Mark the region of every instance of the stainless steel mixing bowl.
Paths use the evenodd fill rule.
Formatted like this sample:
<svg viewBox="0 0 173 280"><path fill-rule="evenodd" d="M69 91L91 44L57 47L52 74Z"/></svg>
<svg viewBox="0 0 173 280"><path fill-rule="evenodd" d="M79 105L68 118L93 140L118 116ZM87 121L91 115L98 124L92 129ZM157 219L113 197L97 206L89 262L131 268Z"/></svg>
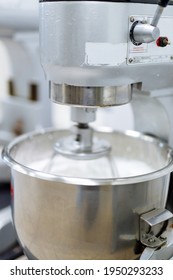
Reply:
<svg viewBox="0 0 173 280"><path fill-rule="evenodd" d="M173 168L173 152L164 142L135 132L96 132L96 137L107 140L112 146L111 156L86 162L78 161L67 161L67 165L62 166L62 158L53 151L54 144L61 138L70 134L70 131L60 131L48 129L48 130L36 133L32 133L19 137L9 144L3 151L3 158L12 170L12 185L14 189L14 210L13 214L15 227L20 241L28 257L39 259L133 259L137 257L135 253L135 246L139 238L139 215L153 209L161 209L165 207L168 191L169 175ZM149 171L141 166L145 165L149 167ZM114 166L119 170L115 172Z"/></svg>

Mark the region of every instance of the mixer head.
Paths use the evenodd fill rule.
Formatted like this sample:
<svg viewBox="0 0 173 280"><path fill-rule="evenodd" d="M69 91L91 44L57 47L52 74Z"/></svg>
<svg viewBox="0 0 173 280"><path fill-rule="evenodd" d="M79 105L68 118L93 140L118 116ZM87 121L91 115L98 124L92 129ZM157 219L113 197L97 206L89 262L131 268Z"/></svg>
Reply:
<svg viewBox="0 0 173 280"><path fill-rule="evenodd" d="M77 112L75 120L72 118L77 124L73 130L74 134L73 140L63 140L57 144L55 148L62 154L74 157L76 153L79 159L83 153L102 155L102 151L107 152L111 150L108 144L99 143L94 147L95 140L93 138L91 129L88 124L92 120L87 117L91 107L92 108L121 105L125 104L131 101L133 89L136 88L146 92L167 87L172 87L172 75L168 68L172 67L173 50L168 45L169 39L172 33L167 27L173 24L173 19L168 17L160 22L160 26L158 26L160 18L169 1L159 1L157 6L157 1L136 1L70 1L40 0L40 41L41 59L42 65L49 83L49 90L50 98L53 102L72 106L72 112ZM163 81L159 80L162 75ZM169 8L167 14L169 17Z"/></svg>
<svg viewBox="0 0 173 280"><path fill-rule="evenodd" d="M50 98L53 102L63 104L74 106L91 107L100 107L120 105L130 102L134 85L141 84L143 90L149 90L164 87L165 84L160 85L158 76L163 75L165 68L162 64L166 64L172 62L171 55L172 51L168 44L171 33L168 28L172 23L172 19L168 18L160 21L160 26L157 25L162 14L169 1L129 1L64 1L40 0L40 40L41 60L47 78L50 82ZM164 79L167 86L172 83L172 79L168 73L168 77ZM166 9L167 13L168 17L170 9ZM161 32L160 40L156 41ZM162 48L165 43L166 48ZM163 40L166 36L167 40Z"/></svg>

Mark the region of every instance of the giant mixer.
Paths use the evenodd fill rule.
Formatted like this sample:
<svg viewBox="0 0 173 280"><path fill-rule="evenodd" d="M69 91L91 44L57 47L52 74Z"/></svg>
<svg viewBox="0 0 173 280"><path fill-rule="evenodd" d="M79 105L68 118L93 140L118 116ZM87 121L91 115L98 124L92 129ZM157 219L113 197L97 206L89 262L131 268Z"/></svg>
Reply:
<svg viewBox="0 0 173 280"><path fill-rule="evenodd" d="M27 257L32 259L170 259L173 255L172 210L173 212L171 174L173 167L173 153L171 148L173 144L172 131L173 78L173 10L172 1L114 1L72 1L40 0L40 43L41 61L46 77L49 81L49 97L54 103L71 106L71 119L75 124L70 131L49 129L20 136L10 143L3 151L3 158L12 170L12 185L14 189L14 201L13 218L18 237ZM107 106L118 106L131 102L134 114L135 131L118 132L108 128L93 129L92 124L95 120L97 111ZM122 122L115 118L114 122Z"/></svg>

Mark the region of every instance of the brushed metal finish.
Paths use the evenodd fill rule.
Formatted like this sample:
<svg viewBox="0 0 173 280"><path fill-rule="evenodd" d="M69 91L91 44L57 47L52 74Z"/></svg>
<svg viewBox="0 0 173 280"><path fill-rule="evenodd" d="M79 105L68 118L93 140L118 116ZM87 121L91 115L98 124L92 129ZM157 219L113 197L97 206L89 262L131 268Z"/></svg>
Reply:
<svg viewBox="0 0 173 280"><path fill-rule="evenodd" d="M160 33L160 31L158 27L153 26L149 24L138 23L134 28L133 33L133 38L135 42L140 43L150 43L154 41L159 37Z"/></svg>
<svg viewBox="0 0 173 280"><path fill-rule="evenodd" d="M127 85L116 87L85 87L66 85L56 84L51 82L50 85L49 91L50 95L50 98L53 102L68 105L72 105L90 107L101 107L118 105L122 105L127 103L131 101L132 96L131 87L130 85L125 86Z"/></svg>
<svg viewBox="0 0 173 280"><path fill-rule="evenodd" d="M162 177L153 181L144 182L136 184L131 184L115 186L110 185L104 186L91 186L67 184L59 182L52 182L39 179L18 172L13 170L14 192L14 223L17 231L18 237L23 247L28 249L36 259L42 259L133 259L137 257L134 252L136 241L138 238L138 222L140 211L148 211L155 208L164 207L164 201L167 194L166 177Z"/></svg>
<svg viewBox="0 0 173 280"><path fill-rule="evenodd" d="M164 10L164 8L158 5L156 11L152 20L151 25L156 26L157 26L157 25L162 14Z"/></svg>

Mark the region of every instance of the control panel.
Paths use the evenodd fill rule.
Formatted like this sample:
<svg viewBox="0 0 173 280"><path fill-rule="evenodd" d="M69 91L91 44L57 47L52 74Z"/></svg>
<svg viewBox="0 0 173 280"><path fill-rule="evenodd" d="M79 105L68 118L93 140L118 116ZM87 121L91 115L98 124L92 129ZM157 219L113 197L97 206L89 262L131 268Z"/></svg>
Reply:
<svg viewBox="0 0 173 280"><path fill-rule="evenodd" d="M142 43L136 44L131 37L131 34L133 27L137 23L147 24L151 24L152 20L152 17L144 16L133 16L133 15L129 17L129 32L128 45L127 64L132 65L134 64L149 63L173 62L173 17L161 17L158 24L158 27L160 31L160 34L158 38L152 42L148 43Z"/></svg>

